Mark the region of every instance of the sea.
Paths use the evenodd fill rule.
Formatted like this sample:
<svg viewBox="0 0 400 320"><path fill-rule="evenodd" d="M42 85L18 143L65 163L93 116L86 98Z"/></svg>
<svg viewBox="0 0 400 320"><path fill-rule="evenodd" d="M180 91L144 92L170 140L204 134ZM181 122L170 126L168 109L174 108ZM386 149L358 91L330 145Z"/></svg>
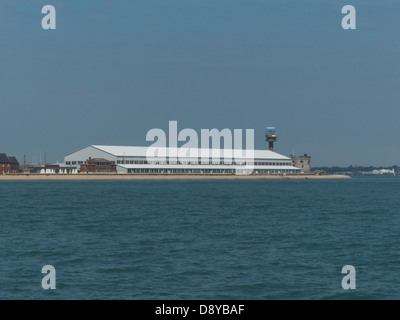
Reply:
<svg viewBox="0 0 400 320"><path fill-rule="evenodd" d="M48 181L0 181L0 300L201 300L358 300L400 299L400 176L355 176L350 179L214 180ZM45 287L52 283L55 288Z"/></svg>

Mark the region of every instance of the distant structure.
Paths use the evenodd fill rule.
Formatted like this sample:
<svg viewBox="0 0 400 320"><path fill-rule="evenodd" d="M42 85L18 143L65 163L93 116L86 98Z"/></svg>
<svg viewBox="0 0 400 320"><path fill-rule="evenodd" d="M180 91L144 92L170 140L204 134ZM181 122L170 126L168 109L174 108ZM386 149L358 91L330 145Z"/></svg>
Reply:
<svg viewBox="0 0 400 320"><path fill-rule="evenodd" d="M395 176L396 174L395 175L395 170L393 169L389 170L391 169L379 169L381 170L376 169L375 170L371 170L373 171L367 173L367 174L378 175L391 175Z"/></svg>
<svg viewBox="0 0 400 320"><path fill-rule="evenodd" d="M96 158L92 159L90 156L85 162L85 164L81 164L80 167L80 172L93 173L115 173L117 172L115 163L112 162L103 158Z"/></svg>
<svg viewBox="0 0 400 320"><path fill-rule="evenodd" d="M265 136L266 140L268 143L268 148L270 151L274 151L274 143L276 142L277 138L275 127L266 127L266 132Z"/></svg>
<svg viewBox="0 0 400 320"><path fill-rule="evenodd" d="M306 173L310 173L311 171L311 166L310 161L311 163L311 158L309 155L305 154L301 156L294 157L294 156L295 155L291 154L292 161L292 165L297 168L301 169L301 172Z"/></svg>
<svg viewBox="0 0 400 320"><path fill-rule="evenodd" d="M75 174L79 173L77 168L72 168L69 166L65 166L58 164L39 164L35 165L28 165L24 166L24 171L22 172L29 174Z"/></svg>
<svg viewBox="0 0 400 320"><path fill-rule="evenodd" d="M13 173L18 173L19 171L19 163L15 157L13 156L8 156L4 153L0 153L0 174Z"/></svg>
<svg viewBox="0 0 400 320"><path fill-rule="evenodd" d="M209 152L212 149L202 149L192 148L193 154L188 154L184 157L177 157L179 149L170 147L161 150L166 155L165 159L148 159L147 155L148 147L136 146L115 146L91 145L64 156L64 163L66 167L80 169L80 173L86 173L92 169L88 167L87 160L91 158L95 163L99 159L99 163L106 163L107 168L111 165L115 166L117 173L136 174L233 174L239 172L244 167L243 162L246 159L233 159L232 163L225 163L219 159L216 163L211 156L210 152L206 158L201 156L205 151ZM290 158L268 150L254 150L254 169L252 174L300 174L300 169L293 166ZM103 165L99 164L96 170L101 168ZM222 155L223 148L220 152Z"/></svg>

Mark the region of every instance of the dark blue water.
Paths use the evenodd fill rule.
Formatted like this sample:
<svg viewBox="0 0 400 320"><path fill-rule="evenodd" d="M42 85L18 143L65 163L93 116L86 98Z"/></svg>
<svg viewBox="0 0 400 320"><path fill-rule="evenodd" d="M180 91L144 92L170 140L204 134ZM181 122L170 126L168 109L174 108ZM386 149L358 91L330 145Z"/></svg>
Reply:
<svg viewBox="0 0 400 320"><path fill-rule="evenodd" d="M400 177L361 177L344 180L263 180L145 181L76 181L0 182L0 299L400 299ZM42 277L41 269L45 265L53 265L56 270L56 290L44 290L41 285ZM343 290L341 283L344 276L341 272L343 265L353 265L356 269L356 290Z"/></svg>

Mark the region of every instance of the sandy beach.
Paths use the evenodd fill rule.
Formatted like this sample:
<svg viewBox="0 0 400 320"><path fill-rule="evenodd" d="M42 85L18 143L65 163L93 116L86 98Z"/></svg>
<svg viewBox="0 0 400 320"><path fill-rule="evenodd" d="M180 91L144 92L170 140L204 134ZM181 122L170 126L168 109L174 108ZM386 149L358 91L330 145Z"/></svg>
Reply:
<svg viewBox="0 0 400 320"><path fill-rule="evenodd" d="M144 175L122 174L10 174L6 175L0 175L0 181L26 181L49 180L55 181L62 180L198 180L241 179L347 179L351 177L344 175L241 175L166 175Z"/></svg>

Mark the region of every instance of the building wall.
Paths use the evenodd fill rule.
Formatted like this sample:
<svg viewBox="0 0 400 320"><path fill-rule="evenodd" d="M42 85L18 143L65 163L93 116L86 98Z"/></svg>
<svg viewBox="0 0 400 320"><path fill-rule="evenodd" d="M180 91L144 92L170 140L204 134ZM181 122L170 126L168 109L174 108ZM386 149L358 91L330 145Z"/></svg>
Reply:
<svg viewBox="0 0 400 320"><path fill-rule="evenodd" d="M124 166L118 165L116 167L116 171L119 173L128 173L128 169Z"/></svg>
<svg viewBox="0 0 400 320"><path fill-rule="evenodd" d="M78 169L74 168L60 168L59 171L60 174L76 174L78 173Z"/></svg>
<svg viewBox="0 0 400 320"><path fill-rule="evenodd" d="M311 157L306 155L295 157L293 157L292 160L293 166L294 166L301 169L302 172L307 173L311 172Z"/></svg>
<svg viewBox="0 0 400 320"><path fill-rule="evenodd" d="M85 164L80 166L80 172L85 173L115 173L116 171L116 166L114 165L93 165Z"/></svg>
<svg viewBox="0 0 400 320"><path fill-rule="evenodd" d="M0 163L0 174L10 173L12 172L11 165L10 163Z"/></svg>
<svg viewBox="0 0 400 320"><path fill-rule="evenodd" d="M77 174L78 172L79 171L75 168L56 168L58 169L50 168L43 168L38 172L41 174Z"/></svg>

